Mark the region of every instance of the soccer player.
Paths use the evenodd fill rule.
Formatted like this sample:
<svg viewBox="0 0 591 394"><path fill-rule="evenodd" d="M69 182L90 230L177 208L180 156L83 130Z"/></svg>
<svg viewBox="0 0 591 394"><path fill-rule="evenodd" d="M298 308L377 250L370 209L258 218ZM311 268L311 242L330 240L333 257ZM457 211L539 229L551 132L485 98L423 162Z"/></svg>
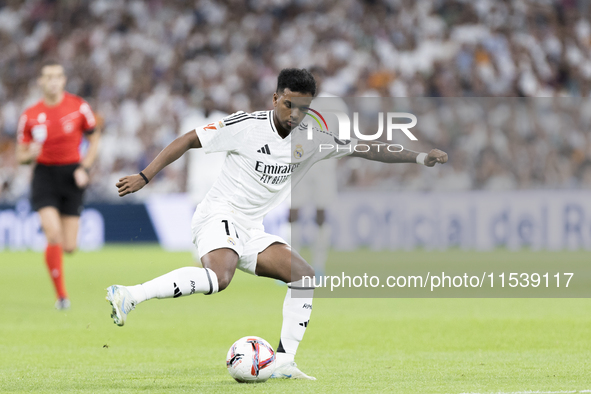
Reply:
<svg viewBox="0 0 591 394"><path fill-rule="evenodd" d="M17 138L17 159L20 164L35 163L31 192L32 208L39 213L42 228L47 240L45 261L54 285L57 296L55 307L59 309L69 309L70 303L64 282L62 252L71 253L75 250L84 189L89 184L89 171L97 155L100 133L96 126L96 121L90 106L82 98L65 92L66 78L62 64L54 61L47 61L42 66L38 82L44 97L34 105L26 109L19 120ZM90 141L85 157L81 160L79 149L84 136Z"/></svg>
<svg viewBox="0 0 591 394"><path fill-rule="evenodd" d="M141 173L124 177L116 184L120 197L136 192L145 186L157 173L192 148L202 148L207 152L228 152L222 173L204 200L197 208L192 221L193 238L204 268L192 267L180 268L142 284L134 286L112 285L107 290L107 299L111 304L113 321L120 326L124 324L129 313L140 303L153 298L173 298L199 293L209 295L227 289L237 268L255 275L281 280L289 284L283 307L283 321L277 353L277 365L273 378L315 379L298 370L293 358L308 326L312 308L313 288L306 287L302 277L314 277L314 270L280 237L265 233L262 225L263 217L289 195L291 186L296 184L313 164L322 159L342 157L352 152L345 150L318 150L319 143L335 144L335 138L332 134L318 132L316 141L306 140L307 128L300 124L316 91L315 79L306 69L283 69L278 77L277 91L273 95L273 110L250 113L239 112L191 131L173 141ZM429 154L406 151L392 153L385 149L375 149L368 152L351 154L368 159L394 163L407 163L421 161L428 166L447 162L447 153L433 149ZM292 104L297 99L306 101L306 105ZM338 141L346 145L354 141Z"/></svg>

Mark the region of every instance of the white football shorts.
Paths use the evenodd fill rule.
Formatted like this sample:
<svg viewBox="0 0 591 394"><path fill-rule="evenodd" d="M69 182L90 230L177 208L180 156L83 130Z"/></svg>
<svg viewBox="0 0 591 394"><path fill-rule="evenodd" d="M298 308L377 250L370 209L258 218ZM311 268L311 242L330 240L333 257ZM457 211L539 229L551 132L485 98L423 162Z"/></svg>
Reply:
<svg viewBox="0 0 591 394"><path fill-rule="evenodd" d="M206 254L214 250L222 248L228 248L233 250L238 254L239 258L237 268L245 272L255 275L257 255L274 243L288 244L281 237L265 233L263 227L247 227L234 216L228 213L219 213L203 214L198 208L195 213L192 220L192 227L193 243L195 244L200 259Z"/></svg>

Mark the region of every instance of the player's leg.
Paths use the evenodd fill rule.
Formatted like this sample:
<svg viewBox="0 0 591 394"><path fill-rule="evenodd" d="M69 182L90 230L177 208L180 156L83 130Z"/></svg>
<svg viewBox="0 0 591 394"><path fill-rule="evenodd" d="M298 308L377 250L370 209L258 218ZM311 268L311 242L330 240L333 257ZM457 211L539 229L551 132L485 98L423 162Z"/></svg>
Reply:
<svg viewBox="0 0 591 394"><path fill-rule="evenodd" d="M62 246L64 253L73 253L77 246L77 241L79 226L79 216L61 215L62 239L63 241Z"/></svg>
<svg viewBox="0 0 591 394"><path fill-rule="evenodd" d="M154 298L164 299L165 298L176 298L198 293L208 294L213 294L223 290L229 285L235 271L238 260L238 256L234 250L227 248L222 248L211 251L202 257L203 268L199 267L184 267L170 272L166 274L142 284L134 286L128 288L134 297L137 303Z"/></svg>
<svg viewBox="0 0 591 394"><path fill-rule="evenodd" d="M195 245L200 252L203 267L186 267L175 270L145 283L129 287L117 285L110 286L107 290L107 299L112 305L112 317L117 325L124 325L127 315L138 304L151 298L174 298L198 293L213 294L226 288L231 281L239 261L239 256L243 249L243 240L248 238L244 229L240 229L235 225L232 217L225 215L203 215L198 208L193 218L192 227Z"/></svg>
<svg viewBox="0 0 591 394"><path fill-rule="evenodd" d="M300 371L294 363L294 358L308 325L312 309L314 269L296 252L292 250L288 245L275 242L258 255L256 270L257 275L281 280L289 284L283 306L283 321L280 340L277 350L277 368L273 376L277 378L289 378L314 379Z"/></svg>
<svg viewBox="0 0 591 394"><path fill-rule="evenodd" d="M76 248L79 223L79 215L82 209L82 202L84 190L78 188L74 181L73 173L78 165L70 165L66 166L57 166L49 168L41 168L43 177L39 176L36 169L34 180L33 203L51 205L38 209L48 241L47 257L48 265L52 265L51 274L59 276L53 280L58 282L57 286L63 290L58 292L58 299L55 304L57 309L68 309L71 305L66 293L63 275L63 252L72 253ZM35 187L35 182L41 183L43 187Z"/></svg>
<svg viewBox="0 0 591 394"><path fill-rule="evenodd" d="M78 187L74 178L74 173L78 166L76 165L59 166L55 169L59 180L59 189L60 197L58 206L59 210L63 234L62 238L63 242L63 250L67 253L73 253L77 247L78 234L80 218L83 208L83 199L85 190Z"/></svg>
<svg viewBox="0 0 591 394"><path fill-rule="evenodd" d="M60 214L57 208L52 206L46 206L38 210L39 217L41 222L41 227L46 237L48 245L62 245L63 241L63 233L62 229L61 224Z"/></svg>
<svg viewBox="0 0 591 394"><path fill-rule="evenodd" d="M176 298L200 293L209 295L224 290L229 284L235 271L238 260L236 252L231 249L226 248L222 248L211 251L202 257L203 267L185 267L178 269L139 285L128 287L128 288L136 302L136 305L146 300L156 298L160 299L169 298Z"/></svg>
<svg viewBox="0 0 591 394"><path fill-rule="evenodd" d="M286 243L275 242L261 252L257 255L256 275L280 280L289 283L300 280L304 277L314 277L314 270L299 254Z"/></svg>
<svg viewBox="0 0 591 394"><path fill-rule="evenodd" d="M67 301L67 293L64 282L63 271L63 253L62 249L63 237L63 232L61 226L59 207L61 198L59 190L59 182L56 181L56 171L54 167L38 164L35 166L31 188L31 204L33 209L38 212L41 223L41 227L46 237L47 245L44 256L46 265L53 283L57 297L56 308L60 309L64 309L68 307L69 301L63 304L63 300Z"/></svg>
<svg viewBox="0 0 591 394"><path fill-rule="evenodd" d="M46 206L38 210L42 228L47 240L47 245L45 253L45 262L53 282L57 297L59 302L68 298L67 292L65 287L63 271L63 254L62 250L63 238L63 232L61 224L60 215L57 208L50 206ZM56 302L56 307L58 306Z"/></svg>
<svg viewBox="0 0 591 394"><path fill-rule="evenodd" d="M124 326L128 313L140 303L150 299L176 298L196 294L213 294L225 289L229 284L235 271L238 261L238 256L234 250L227 248L220 248L212 251L201 257L204 267L185 267L178 269L139 285L131 286L112 285L107 290L107 299L112 305L112 316L116 325Z"/></svg>

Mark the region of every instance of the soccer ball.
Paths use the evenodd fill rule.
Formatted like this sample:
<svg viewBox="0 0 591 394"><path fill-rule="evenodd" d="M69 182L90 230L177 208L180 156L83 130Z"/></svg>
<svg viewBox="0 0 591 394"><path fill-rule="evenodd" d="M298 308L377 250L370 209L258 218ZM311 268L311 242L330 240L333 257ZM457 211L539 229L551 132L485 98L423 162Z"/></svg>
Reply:
<svg viewBox="0 0 591 394"><path fill-rule="evenodd" d="M263 382L270 378L274 371L276 365L275 360L275 352L269 343L260 337L252 336L247 336L238 340L232 345L227 354L226 364L229 374L237 381L241 383L252 382Z"/></svg>

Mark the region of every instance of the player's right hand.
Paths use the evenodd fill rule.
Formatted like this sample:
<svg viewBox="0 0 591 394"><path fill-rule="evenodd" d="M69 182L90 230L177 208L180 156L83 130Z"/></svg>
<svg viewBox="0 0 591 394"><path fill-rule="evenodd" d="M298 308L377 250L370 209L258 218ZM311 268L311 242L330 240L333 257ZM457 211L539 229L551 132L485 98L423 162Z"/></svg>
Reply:
<svg viewBox="0 0 591 394"><path fill-rule="evenodd" d="M29 144L28 151L31 161L35 160L40 154L42 149L42 143L34 142L33 142Z"/></svg>
<svg viewBox="0 0 591 394"><path fill-rule="evenodd" d="M118 189L119 196L122 197L128 194L133 193L143 188L146 184L145 180L138 174L134 175L126 176L120 179L116 186Z"/></svg>

